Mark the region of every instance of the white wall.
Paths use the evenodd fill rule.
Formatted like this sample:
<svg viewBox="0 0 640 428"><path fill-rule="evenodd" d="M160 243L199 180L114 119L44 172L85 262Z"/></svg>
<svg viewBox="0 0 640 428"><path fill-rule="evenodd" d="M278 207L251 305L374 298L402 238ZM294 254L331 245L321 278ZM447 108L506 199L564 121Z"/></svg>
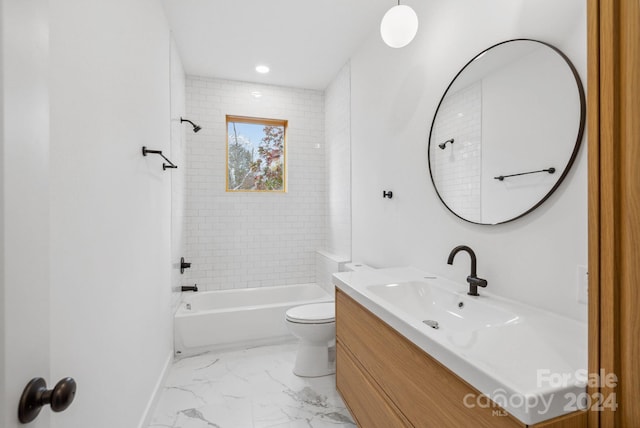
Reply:
<svg viewBox="0 0 640 428"><path fill-rule="evenodd" d="M78 382L78 389L73 406L52 418L54 427L138 427L162 373L172 356L171 299L171 269L175 262L171 256L171 170L162 171L162 158L156 155L141 156L142 145L171 155L170 35L161 4L153 0L71 1L51 0L50 5L51 93L51 252L51 362L52 380L71 375Z"/></svg>
<svg viewBox="0 0 640 428"><path fill-rule="evenodd" d="M325 238L324 95L319 91L279 87L200 77L187 76L187 117L203 128L196 134L187 132L187 250L186 259L193 264L184 276L184 283L197 284L200 289L224 289L315 282L315 251L324 247ZM288 120L287 149L287 193L225 192L226 156L226 130L225 115L246 116ZM250 95L254 91L262 92L262 97L256 99Z"/></svg>
<svg viewBox="0 0 640 428"><path fill-rule="evenodd" d="M351 252L351 129L350 114L351 76L349 63L347 63L334 78L325 91L325 148L326 156L325 160L326 180L326 208L327 212L326 223L326 250L344 260L350 260Z"/></svg>
<svg viewBox="0 0 640 428"><path fill-rule="evenodd" d="M587 265L587 183L586 146L584 142L573 168L560 188L536 211L517 221L497 226L481 226L464 222L453 215L441 204L432 186L427 168L427 144L429 128L440 97L455 74L472 57L489 46L507 39L526 37L549 42L565 52L575 65L584 83L586 74L586 4L581 0L557 2L549 0L535 2L506 0L493 1L458 0L445 2L414 3L421 23L418 36L408 47L396 50L386 47L375 32L351 60L351 87L353 259L377 266L414 265L458 281L464 281L469 272L469 259L459 255L452 267L446 264L448 254L455 245L467 244L475 250L478 257L478 274L489 281L489 290L496 294L520 300L577 319L586 320L586 306L576 302L576 265ZM382 199L382 189L394 191L393 199Z"/></svg>

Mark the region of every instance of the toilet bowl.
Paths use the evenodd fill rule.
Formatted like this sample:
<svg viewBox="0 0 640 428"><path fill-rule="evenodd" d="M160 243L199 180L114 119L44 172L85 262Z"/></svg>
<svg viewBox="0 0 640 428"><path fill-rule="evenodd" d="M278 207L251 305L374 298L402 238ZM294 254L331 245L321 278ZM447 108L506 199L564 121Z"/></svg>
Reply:
<svg viewBox="0 0 640 428"><path fill-rule="evenodd" d="M294 374L303 377L316 377L328 375L335 373L335 351L330 352L330 341L332 345L335 340L335 302L328 302L298 306L287 310L285 321L290 332L299 339L298 349L293 370Z"/></svg>

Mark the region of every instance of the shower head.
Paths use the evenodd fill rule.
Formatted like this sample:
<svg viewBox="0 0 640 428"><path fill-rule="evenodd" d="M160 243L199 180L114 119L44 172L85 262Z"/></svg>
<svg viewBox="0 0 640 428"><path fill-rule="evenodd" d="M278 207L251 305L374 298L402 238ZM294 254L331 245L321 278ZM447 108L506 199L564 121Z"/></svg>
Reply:
<svg viewBox="0 0 640 428"><path fill-rule="evenodd" d="M203 128L195 124L191 121L187 119L183 119L181 116L180 120L181 124L183 122L187 122L191 124L193 128L193 132L196 133Z"/></svg>
<svg viewBox="0 0 640 428"><path fill-rule="evenodd" d="M447 143L451 143L452 144L454 143L454 139L452 138L448 140L447 140L437 146L443 150L445 149Z"/></svg>

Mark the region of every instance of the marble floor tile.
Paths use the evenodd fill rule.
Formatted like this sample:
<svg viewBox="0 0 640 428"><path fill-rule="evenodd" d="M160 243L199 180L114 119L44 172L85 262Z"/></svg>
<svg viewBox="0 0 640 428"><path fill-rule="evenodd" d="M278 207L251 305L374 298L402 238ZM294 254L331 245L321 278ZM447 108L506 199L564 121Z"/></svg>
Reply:
<svg viewBox="0 0 640 428"><path fill-rule="evenodd" d="M356 427L354 422L335 388L335 375L316 378L300 378L292 373L296 352L296 343L289 343L240 350L208 353L176 361L170 370L154 414L148 428L320 428Z"/></svg>

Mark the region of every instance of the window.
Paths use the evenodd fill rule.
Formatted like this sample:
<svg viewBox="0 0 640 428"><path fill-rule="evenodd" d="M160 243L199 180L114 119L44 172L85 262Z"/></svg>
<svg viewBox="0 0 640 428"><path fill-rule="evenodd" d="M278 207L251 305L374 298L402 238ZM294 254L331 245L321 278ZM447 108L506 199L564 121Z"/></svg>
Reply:
<svg viewBox="0 0 640 428"><path fill-rule="evenodd" d="M226 115L227 131L227 171L226 190L230 192L242 191L285 192L286 188L286 155L286 142L287 120L280 120L232 116Z"/></svg>

